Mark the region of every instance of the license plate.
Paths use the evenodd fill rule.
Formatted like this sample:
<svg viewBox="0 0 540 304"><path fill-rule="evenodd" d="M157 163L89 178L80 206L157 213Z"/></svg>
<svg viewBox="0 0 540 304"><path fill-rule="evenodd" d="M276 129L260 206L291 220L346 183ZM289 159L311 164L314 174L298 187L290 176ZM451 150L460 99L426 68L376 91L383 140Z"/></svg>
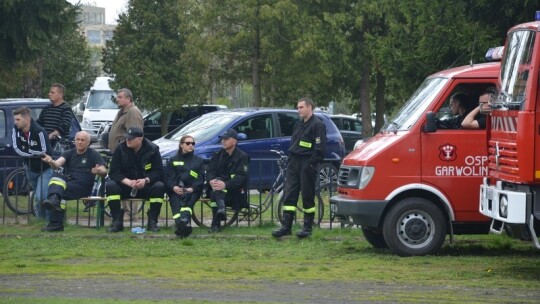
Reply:
<svg viewBox="0 0 540 304"><path fill-rule="evenodd" d="M491 188L486 188L486 198L489 200L493 200L493 189Z"/></svg>
<svg viewBox="0 0 540 304"><path fill-rule="evenodd" d="M338 210L337 205L333 204L330 204L330 208L333 213L337 213Z"/></svg>

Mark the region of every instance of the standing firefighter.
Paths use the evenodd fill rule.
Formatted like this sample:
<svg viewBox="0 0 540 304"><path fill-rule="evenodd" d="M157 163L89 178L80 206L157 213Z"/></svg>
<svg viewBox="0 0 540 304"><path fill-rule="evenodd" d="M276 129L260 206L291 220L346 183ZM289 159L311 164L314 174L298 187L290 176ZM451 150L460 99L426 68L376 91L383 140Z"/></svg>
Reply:
<svg viewBox="0 0 540 304"><path fill-rule="evenodd" d="M303 98L298 101L297 108L301 120L297 122L294 128L289 149L289 160L287 168L285 188L284 191L283 224L281 228L272 232L273 237L279 237L290 235L300 191L302 195L304 214L303 229L296 234L300 239L311 235L316 210L315 205L315 198L316 184L318 173L318 164L323 161L326 150L326 130L324 125L314 114L314 102L309 98Z"/></svg>
<svg viewBox="0 0 540 304"><path fill-rule="evenodd" d="M111 212L113 222L112 227L107 231L112 232L118 232L123 230L123 217L124 211L121 207L120 200L128 198L143 198L151 204L148 213L148 230L155 232L159 231L157 223L164 197L165 186L163 182L163 166L158 146L143 137L143 130L136 127L131 127L125 135L126 141L119 144L112 157L109 175L111 179L106 183L107 198Z"/></svg>

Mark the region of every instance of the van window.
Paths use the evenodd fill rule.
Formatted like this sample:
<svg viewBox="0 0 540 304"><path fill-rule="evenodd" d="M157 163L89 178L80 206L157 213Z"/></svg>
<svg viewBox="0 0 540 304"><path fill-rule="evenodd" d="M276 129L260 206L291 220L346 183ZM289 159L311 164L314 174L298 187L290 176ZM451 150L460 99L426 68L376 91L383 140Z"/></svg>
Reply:
<svg viewBox="0 0 540 304"><path fill-rule="evenodd" d="M38 119L40 114L42 110L42 108L30 108L31 115L34 120L37 120Z"/></svg>
<svg viewBox="0 0 540 304"><path fill-rule="evenodd" d="M89 109L117 109L118 107L114 101L115 95L113 91L92 91L89 96L88 101L86 107Z"/></svg>
<svg viewBox="0 0 540 304"><path fill-rule="evenodd" d="M465 106L467 110L466 114L478 106L479 97L488 87L496 85L491 83L464 83L466 84L461 84L455 87L449 95L447 95L446 99L437 111L436 115L438 119L438 129L452 129L461 128L460 124L452 123L452 120L458 119L456 118L458 117L451 112L451 97L456 94L460 93L466 96L467 100Z"/></svg>
<svg viewBox="0 0 540 304"><path fill-rule="evenodd" d="M280 126L280 132L282 137L287 136L292 136L293 130L296 123L299 119L299 117L297 113L278 113L278 118Z"/></svg>
<svg viewBox="0 0 540 304"><path fill-rule="evenodd" d="M7 129L6 119L6 115L4 110L0 110L0 138L4 138L6 137Z"/></svg>

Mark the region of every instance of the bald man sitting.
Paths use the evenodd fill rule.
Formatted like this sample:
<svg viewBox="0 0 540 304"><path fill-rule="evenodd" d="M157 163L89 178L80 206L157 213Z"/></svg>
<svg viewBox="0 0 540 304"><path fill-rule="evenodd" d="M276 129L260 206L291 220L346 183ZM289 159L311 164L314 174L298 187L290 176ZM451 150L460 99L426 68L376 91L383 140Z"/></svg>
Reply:
<svg viewBox="0 0 540 304"><path fill-rule="evenodd" d="M44 228L43 226L42 231L64 231L64 226L65 200L71 200L80 198L90 196L92 191L95 175L106 176L107 172L104 161L100 154L95 150L88 147L91 143L90 135L86 131L81 131L76 134L75 141L75 148L65 151L58 159L54 160L49 155L45 155L43 161L49 164L54 170L63 167L63 173L54 173L48 185L48 197L43 203L44 207L51 210L50 222Z"/></svg>

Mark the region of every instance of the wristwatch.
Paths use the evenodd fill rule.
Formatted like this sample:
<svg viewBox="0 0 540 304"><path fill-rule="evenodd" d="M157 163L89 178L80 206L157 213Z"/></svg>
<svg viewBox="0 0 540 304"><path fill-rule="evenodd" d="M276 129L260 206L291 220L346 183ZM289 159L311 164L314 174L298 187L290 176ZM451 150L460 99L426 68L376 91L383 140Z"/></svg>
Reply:
<svg viewBox="0 0 540 304"><path fill-rule="evenodd" d="M150 182L150 180L147 176L145 179L146 184L149 184Z"/></svg>

